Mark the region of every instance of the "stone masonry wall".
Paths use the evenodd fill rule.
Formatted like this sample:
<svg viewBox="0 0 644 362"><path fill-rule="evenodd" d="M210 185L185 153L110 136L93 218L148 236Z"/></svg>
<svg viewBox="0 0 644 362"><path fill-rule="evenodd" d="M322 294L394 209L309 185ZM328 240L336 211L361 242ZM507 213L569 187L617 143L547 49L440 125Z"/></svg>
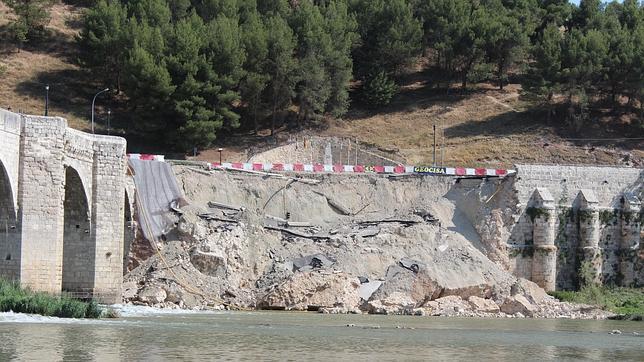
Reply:
<svg viewBox="0 0 644 362"><path fill-rule="evenodd" d="M19 279L22 285L36 290L58 293L62 290L89 292L91 296L105 302L119 302L123 263L123 235L126 165L126 144L124 138L92 135L67 128L67 123L63 118L20 115L0 109L0 211L0 218L8 219L7 224L14 224L10 230L14 230L8 242L4 232L6 228L0 224L0 276Z"/></svg>
<svg viewBox="0 0 644 362"><path fill-rule="evenodd" d="M517 171L515 187L520 201L524 206L536 188L540 187L548 189L554 198L556 203L562 205L571 205L579 190L585 189L594 191L598 198L600 207L618 207L620 197L626 191L632 191L641 187L644 177L644 169L616 167L582 166L525 165L520 164L515 166Z"/></svg>
<svg viewBox="0 0 644 362"><path fill-rule="evenodd" d="M93 190L92 231L96 239L95 261L95 290L99 293L102 300L120 300L122 287L124 235L122 231L124 223L125 211L125 205L126 143L124 139L102 136L96 136L94 146Z"/></svg>
<svg viewBox="0 0 644 362"><path fill-rule="evenodd" d="M63 228L64 170L62 166L64 138L66 122L63 118L23 117L22 135L20 149L21 158L19 184L20 223L22 235L21 242L21 269L20 278L21 284L36 290L55 293L61 291L62 275L62 246Z"/></svg>
<svg viewBox="0 0 644 362"><path fill-rule="evenodd" d="M510 235L507 241L511 263L511 270L518 276L530 279L535 273L535 260L539 259L535 252L534 229L540 228L538 214L536 220L534 213L543 210L531 208L531 197L537 188L546 189L554 199L556 209L547 211L554 230L554 244L556 248L556 289L573 289L579 286L579 271L584 261L597 268L596 282L623 285L643 284L644 280L639 280L637 275L641 262L638 257L640 245L639 234L641 229L639 212L624 212L623 197L642 198L644 179L644 170L633 168L530 165L517 165L517 173L514 184L518 204L515 209L515 222L510 228ZM592 210L587 210L574 202L580 193L593 196L596 200ZM592 249L591 239L597 249ZM549 266L537 266L540 270Z"/></svg>

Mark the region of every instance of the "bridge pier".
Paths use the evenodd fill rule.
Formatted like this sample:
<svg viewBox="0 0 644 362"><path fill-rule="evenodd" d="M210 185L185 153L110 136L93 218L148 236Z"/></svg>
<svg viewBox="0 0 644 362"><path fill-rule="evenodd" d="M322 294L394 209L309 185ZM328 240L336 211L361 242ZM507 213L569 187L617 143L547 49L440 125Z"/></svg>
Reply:
<svg viewBox="0 0 644 362"><path fill-rule="evenodd" d="M582 189L578 194L575 202L577 209L579 230L580 268L578 272L581 283L585 283L602 285L602 269L603 265L602 250L599 245L600 237L600 228L598 204L598 198L592 190Z"/></svg>

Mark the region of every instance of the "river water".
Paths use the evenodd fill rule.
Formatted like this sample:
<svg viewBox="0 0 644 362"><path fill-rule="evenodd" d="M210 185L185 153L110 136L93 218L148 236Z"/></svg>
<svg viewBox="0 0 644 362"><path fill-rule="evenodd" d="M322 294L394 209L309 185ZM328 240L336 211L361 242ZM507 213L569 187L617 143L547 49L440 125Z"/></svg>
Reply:
<svg viewBox="0 0 644 362"><path fill-rule="evenodd" d="M382 360L558 360L644 360L644 322L562 320L490 319L358 315L328 315L301 312L232 312L166 313L144 308L123 309L124 317L114 320L69 320L0 312L0 360L75 361L94 360L98 361L253 360L270 360L301 361L334 360L369 361ZM621 330L622 335L609 335L613 329Z"/></svg>

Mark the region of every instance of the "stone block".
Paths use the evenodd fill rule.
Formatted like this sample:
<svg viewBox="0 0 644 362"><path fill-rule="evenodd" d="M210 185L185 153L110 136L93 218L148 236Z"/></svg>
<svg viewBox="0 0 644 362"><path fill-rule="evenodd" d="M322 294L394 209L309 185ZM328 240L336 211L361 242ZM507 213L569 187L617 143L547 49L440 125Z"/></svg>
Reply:
<svg viewBox="0 0 644 362"><path fill-rule="evenodd" d="M512 315L519 313L525 316L532 316L538 311L538 307L530 303L524 296L520 295L517 295L506 298L500 308L501 312Z"/></svg>

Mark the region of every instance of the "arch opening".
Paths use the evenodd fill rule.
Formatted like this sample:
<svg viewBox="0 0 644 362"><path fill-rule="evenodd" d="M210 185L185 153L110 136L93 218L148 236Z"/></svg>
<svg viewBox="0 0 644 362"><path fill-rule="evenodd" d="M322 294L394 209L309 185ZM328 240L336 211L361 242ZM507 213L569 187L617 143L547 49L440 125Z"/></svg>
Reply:
<svg viewBox="0 0 644 362"><path fill-rule="evenodd" d="M124 204L124 216L123 239L123 274L125 275L128 271L127 266L128 266L130 250L135 237L136 231L136 226L133 220L132 215L132 209L127 191L125 191Z"/></svg>
<svg viewBox="0 0 644 362"><path fill-rule="evenodd" d="M90 215L87 198L83 184L78 172L71 167L66 167L65 178L64 219L62 281L62 291L78 293L92 293L94 288L95 264L95 238L92 237L91 230Z"/></svg>
<svg viewBox="0 0 644 362"><path fill-rule="evenodd" d="M8 173L2 162L0 160L0 276L6 279L15 280L19 279L20 269L20 235L17 223L17 218L12 189Z"/></svg>

